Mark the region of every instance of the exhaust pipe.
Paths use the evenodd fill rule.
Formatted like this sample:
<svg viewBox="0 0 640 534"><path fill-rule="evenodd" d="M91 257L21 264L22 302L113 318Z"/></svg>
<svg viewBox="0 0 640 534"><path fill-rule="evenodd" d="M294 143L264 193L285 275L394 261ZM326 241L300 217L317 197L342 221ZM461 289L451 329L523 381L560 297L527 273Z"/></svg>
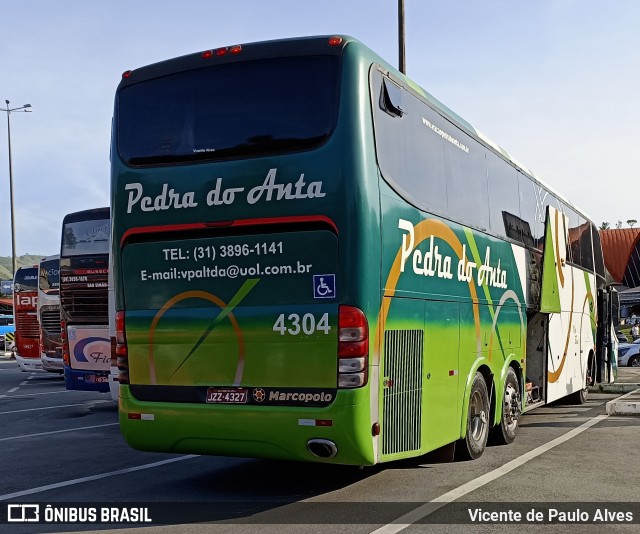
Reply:
<svg viewBox="0 0 640 534"><path fill-rule="evenodd" d="M307 443L307 448L311 454L319 458L325 459L329 459L335 457L337 453L337 446L332 441L324 439L310 439Z"/></svg>

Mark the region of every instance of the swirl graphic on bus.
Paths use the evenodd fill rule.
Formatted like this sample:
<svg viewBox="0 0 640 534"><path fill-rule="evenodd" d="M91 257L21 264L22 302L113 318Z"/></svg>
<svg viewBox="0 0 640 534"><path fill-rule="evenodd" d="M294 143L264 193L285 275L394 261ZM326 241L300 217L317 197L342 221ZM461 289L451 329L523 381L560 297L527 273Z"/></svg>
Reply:
<svg viewBox="0 0 640 534"><path fill-rule="evenodd" d="M77 342L74 347L74 356L76 360L80 362L91 363L110 363L110 340L102 337L87 337Z"/></svg>
<svg viewBox="0 0 640 534"><path fill-rule="evenodd" d="M150 326L148 339L149 345L149 358L150 384L157 384L157 373L154 352L154 338L156 329L161 318L176 304L186 299L194 298L207 300L217 305L221 310L214 320L202 334L189 352L171 374L175 375L218 324L228 317L238 340L238 360L234 385L239 385L242 379L244 367L244 354L245 350L243 333L233 313L233 309L241 302L259 281L259 279L247 279L231 299L228 304L215 295L204 291L194 290L181 293L168 300L157 312Z"/></svg>

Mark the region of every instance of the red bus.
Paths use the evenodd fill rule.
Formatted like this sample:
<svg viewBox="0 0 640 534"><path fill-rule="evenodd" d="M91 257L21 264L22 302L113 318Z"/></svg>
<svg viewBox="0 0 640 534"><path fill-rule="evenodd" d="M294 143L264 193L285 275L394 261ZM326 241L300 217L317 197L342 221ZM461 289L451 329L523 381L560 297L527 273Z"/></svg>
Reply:
<svg viewBox="0 0 640 534"><path fill-rule="evenodd" d="M19 366L23 371L42 369L39 346L39 324L37 314L38 286L38 266L20 268L15 272L14 281L14 306L16 359Z"/></svg>

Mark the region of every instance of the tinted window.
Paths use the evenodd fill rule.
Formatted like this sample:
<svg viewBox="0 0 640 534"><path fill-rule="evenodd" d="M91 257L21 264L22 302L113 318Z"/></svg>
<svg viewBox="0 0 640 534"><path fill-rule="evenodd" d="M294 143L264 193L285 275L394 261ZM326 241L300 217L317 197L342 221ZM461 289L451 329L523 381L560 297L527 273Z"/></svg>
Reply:
<svg viewBox="0 0 640 534"><path fill-rule="evenodd" d="M498 235L521 241L523 235L531 235L529 224L520 217L517 171L509 164L488 150L486 154L487 160L488 186L489 191L490 225L492 231Z"/></svg>
<svg viewBox="0 0 640 534"><path fill-rule="evenodd" d="M40 262L39 271L39 289L45 293L55 293L59 288L59 259L53 259Z"/></svg>
<svg viewBox="0 0 640 534"><path fill-rule="evenodd" d="M548 192L538 184L522 173L518 172L519 194L520 213L521 217L524 222L524 229L530 232L529 236L525 233L523 237L525 244L541 249L543 248L544 227L544 223L546 216L546 206L548 202Z"/></svg>
<svg viewBox="0 0 640 534"><path fill-rule="evenodd" d="M594 262L591 229L591 224L581 216L579 230L580 228L579 244L580 242L580 252L579 265L584 268L593 271L594 269Z"/></svg>
<svg viewBox="0 0 640 534"><path fill-rule="evenodd" d="M595 226L591 225L592 231L592 239L594 255L595 271L597 274L604 278L606 275L604 262L601 242L599 233Z"/></svg>
<svg viewBox="0 0 640 534"><path fill-rule="evenodd" d="M19 268L16 272L14 280L14 292L29 291L37 291L38 287L38 271L37 267L29 267L27 268Z"/></svg>
<svg viewBox="0 0 640 534"><path fill-rule="evenodd" d="M330 135L336 122L339 86L339 60L335 57L322 56L314 57L305 56L257 61L236 62L188 71L143 82L123 88L117 97L116 125L118 149L124 161L133 165L156 164L260 155L310 148L323 142Z"/></svg>
<svg viewBox="0 0 640 534"><path fill-rule="evenodd" d="M109 219L95 219L97 220L80 221L63 224L62 237L61 256L75 256L87 254L108 254L109 250L109 243L111 228Z"/></svg>
<svg viewBox="0 0 640 534"><path fill-rule="evenodd" d="M462 221L485 231L489 231L489 207L486 162L485 157L486 149L451 123L445 120L442 134L444 142L445 168L448 208L448 214L454 220Z"/></svg>
<svg viewBox="0 0 640 534"><path fill-rule="evenodd" d="M405 108L401 116L390 114L385 107L384 85L382 75L377 71L373 71L372 80L374 104L375 137L378 162L383 175L395 190L416 206L433 213L446 214L447 204L444 161L443 138L438 132L442 132L443 118L411 93L403 89L402 101ZM396 102L399 97L395 94Z"/></svg>
<svg viewBox="0 0 640 534"><path fill-rule="evenodd" d="M579 264L580 256L580 237L581 233L579 217L576 212L566 206L564 209L564 213L568 218L568 232L566 245L567 249L567 261Z"/></svg>

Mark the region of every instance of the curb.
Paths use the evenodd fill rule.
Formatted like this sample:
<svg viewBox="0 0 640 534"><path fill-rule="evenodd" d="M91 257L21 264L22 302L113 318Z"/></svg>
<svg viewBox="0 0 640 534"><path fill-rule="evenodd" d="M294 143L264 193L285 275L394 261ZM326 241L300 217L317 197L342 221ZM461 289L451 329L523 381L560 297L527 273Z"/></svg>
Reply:
<svg viewBox="0 0 640 534"><path fill-rule="evenodd" d="M640 384L630 383L614 383L612 384L599 384L595 386L589 387L589 392L594 393L603 393L622 394L626 394L637 390L640 388Z"/></svg>
<svg viewBox="0 0 640 534"><path fill-rule="evenodd" d="M636 384L635 389L620 397L606 403L606 410L608 415L623 415L627 416L640 415L640 390Z"/></svg>

